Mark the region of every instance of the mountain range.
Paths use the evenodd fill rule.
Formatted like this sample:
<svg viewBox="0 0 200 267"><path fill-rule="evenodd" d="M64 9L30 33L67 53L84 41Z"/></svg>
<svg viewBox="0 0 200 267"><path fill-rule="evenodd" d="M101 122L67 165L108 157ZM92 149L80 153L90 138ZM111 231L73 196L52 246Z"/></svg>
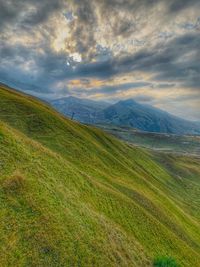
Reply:
<svg viewBox="0 0 200 267"><path fill-rule="evenodd" d="M99 267L137 267L164 266L199 267L200 257L200 233L199 229L200 209L199 197L200 187L200 158L158 153L129 145L93 126L87 126L64 117L47 104L37 99L14 90L5 86L0 85L0 241L0 266L29 266L88 267L92 266ZM163 265L161 261L167 257L172 265Z"/></svg>
<svg viewBox="0 0 200 267"><path fill-rule="evenodd" d="M152 106L138 103L132 99L125 100L112 104L85 99L81 99L74 97L67 97L59 99L50 101L50 104L60 112L65 115L86 124L107 124L119 126L123 126L135 128L142 131L164 133L174 134L181 135L200 135L200 124L179 118L166 112Z"/></svg>

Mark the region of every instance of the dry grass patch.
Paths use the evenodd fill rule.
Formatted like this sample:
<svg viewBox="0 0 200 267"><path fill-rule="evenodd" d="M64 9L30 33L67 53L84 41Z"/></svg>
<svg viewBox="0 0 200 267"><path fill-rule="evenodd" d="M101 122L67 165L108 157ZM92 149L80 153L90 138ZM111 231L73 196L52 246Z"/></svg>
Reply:
<svg viewBox="0 0 200 267"><path fill-rule="evenodd" d="M24 176L18 171L16 171L11 176L6 178L3 182L3 183L2 187L5 192L11 194L21 193L24 190L26 181Z"/></svg>

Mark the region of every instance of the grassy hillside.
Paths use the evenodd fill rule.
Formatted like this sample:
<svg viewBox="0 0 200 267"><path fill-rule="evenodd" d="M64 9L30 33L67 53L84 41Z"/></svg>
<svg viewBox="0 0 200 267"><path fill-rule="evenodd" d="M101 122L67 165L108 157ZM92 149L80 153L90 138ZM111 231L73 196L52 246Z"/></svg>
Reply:
<svg viewBox="0 0 200 267"><path fill-rule="evenodd" d="M151 153L139 148L133 148L119 141L113 137L97 129L79 124L66 119L46 105L33 98L0 86L0 93L0 242L0 266L109 266L152 266L153 259L165 255L172 257L182 266L189 266L198 267L200 260L200 236L199 232L200 204L199 196L200 190L200 160L195 158L177 157L159 154Z"/></svg>

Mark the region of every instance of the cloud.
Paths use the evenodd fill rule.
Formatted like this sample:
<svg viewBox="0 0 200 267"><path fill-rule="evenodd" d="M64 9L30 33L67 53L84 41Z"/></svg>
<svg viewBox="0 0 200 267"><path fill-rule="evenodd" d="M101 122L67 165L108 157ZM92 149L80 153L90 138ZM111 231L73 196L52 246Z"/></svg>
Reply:
<svg viewBox="0 0 200 267"><path fill-rule="evenodd" d="M130 73L136 71L141 71L145 72L150 73L154 76L152 80L167 81L176 82L180 83L183 87L200 88L200 82L199 78L200 68L199 61L200 63L200 52L199 50L200 36L195 34L185 34L173 39L166 43L164 47L155 46L149 50L142 50L137 53L123 57L118 57L108 61L104 62L93 63L85 65L80 65L77 69L77 75L83 76L87 76L91 74L93 76L107 78L111 77L115 75L124 74Z"/></svg>
<svg viewBox="0 0 200 267"><path fill-rule="evenodd" d="M194 8L196 6L200 6L200 4L198 0L189 0L191 1L185 0L175 0L177 1L172 0L170 1L169 2L169 11L172 12L178 12L188 7L192 7L191 6Z"/></svg>
<svg viewBox="0 0 200 267"><path fill-rule="evenodd" d="M200 87L200 51L199 47L200 39L199 35L200 25L199 9L200 5L200 0L168 0L71 0L67 1L61 0L17 0L0 0L0 80L33 93L45 95L58 95L84 92L89 95L99 93L104 97L117 98L122 91L127 95L137 89L139 99L149 99L149 94L146 94L147 90L152 93L154 89L164 92L173 91L180 88L188 91L197 98ZM87 87L79 88L68 86L72 80L96 79L101 81L101 85L88 89ZM144 86L146 91L142 96L138 89L143 90ZM187 102L194 100L190 97Z"/></svg>
<svg viewBox="0 0 200 267"><path fill-rule="evenodd" d="M119 85L108 85L102 86L95 88L95 87L88 90L88 96L89 94L92 95L98 93L105 95L112 95L115 93L117 93L131 89L138 88L151 87L152 85L151 83L143 82L135 82L131 83L123 83ZM74 87L73 92L82 93L86 92L87 88L83 88L85 87L81 88L75 88Z"/></svg>
<svg viewBox="0 0 200 267"><path fill-rule="evenodd" d="M25 1L21 0L16 1L10 0L6 0L8 1L1 0L0 3L0 26L1 30L5 27L14 24L18 23L22 27L30 26L34 26L39 24L47 20L48 20L49 16L50 16L62 7L63 1L61 0L53 1L55 0L45 0L41 1L37 0L29 0Z"/></svg>

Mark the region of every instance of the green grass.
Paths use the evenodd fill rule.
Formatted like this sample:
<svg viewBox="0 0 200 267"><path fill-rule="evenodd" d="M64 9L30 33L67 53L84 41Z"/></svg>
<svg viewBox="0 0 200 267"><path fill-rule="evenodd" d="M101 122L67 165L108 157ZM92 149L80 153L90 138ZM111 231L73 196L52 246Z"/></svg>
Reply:
<svg viewBox="0 0 200 267"><path fill-rule="evenodd" d="M198 267L200 260L200 237L199 230L200 208L199 194L200 190L200 162L199 158L167 155L152 153L140 148L134 148L95 128L85 126L66 119L46 105L33 98L0 86L0 93L0 242L0 266L100 266L152 266L155 258L159 255L168 255L176 260L180 266L189 266Z"/></svg>

